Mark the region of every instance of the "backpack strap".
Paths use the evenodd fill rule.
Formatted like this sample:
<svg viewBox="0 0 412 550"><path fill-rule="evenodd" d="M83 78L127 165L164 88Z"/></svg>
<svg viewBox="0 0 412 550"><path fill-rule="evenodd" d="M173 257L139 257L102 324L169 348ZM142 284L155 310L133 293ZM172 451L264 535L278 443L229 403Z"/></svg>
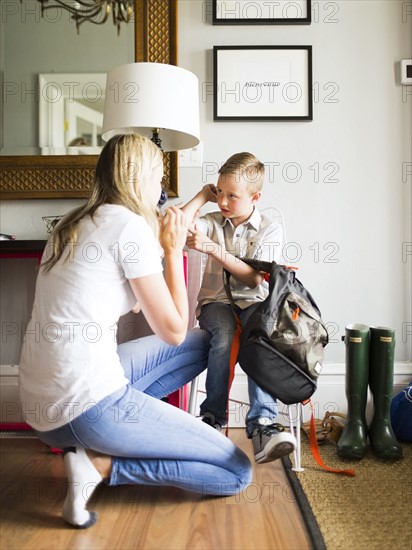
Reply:
<svg viewBox="0 0 412 550"><path fill-rule="evenodd" d="M323 469L329 472L339 474L347 475L352 477L356 475L354 469L345 469L331 468L326 465L323 460L320 454L318 443L316 436L316 428L314 416L314 406L311 400L309 400L311 411L311 415L309 435L309 440L311 452L313 457L319 466Z"/></svg>
<svg viewBox="0 0 412 550"><path fill-rule="evenodd" d="M235 304L232 293L230 285L230 280L231 274L228 270L224 269L223 270L223 278L224 288L228 299L234 313L235 317L238 317L237 312L236 314Z"/></svg>

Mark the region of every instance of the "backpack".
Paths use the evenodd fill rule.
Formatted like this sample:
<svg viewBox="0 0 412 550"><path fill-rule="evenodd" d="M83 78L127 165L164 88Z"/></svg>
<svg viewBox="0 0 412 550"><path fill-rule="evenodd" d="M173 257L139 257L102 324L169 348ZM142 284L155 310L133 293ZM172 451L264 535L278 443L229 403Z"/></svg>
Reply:
<svg viewBox="0 0 412 550"><path fill-rule="evenodd" d="M328 334L317 305L310 293L296 277L293 269L273 262L241 258L241 260L255 269L266 273L269 284L269 295L255 310L242 328L238 319L238 330L234 340L231 357L231 370L237 361L243 371L263 389L287 405L307 401L316 390L318 377L321 372L324 348L328 342ZM229 284L230 273L224 269L224 282L226 293L234 310L234 303Z"/></svg>
<svg viewBox="0 0 412 550"><path fill-rule="evenodd" d="M310 449L317 464L329 472L351 476L355 476L355 470L349 469L331 468L324 463L319 451L317 440L313 405L310 399L317 386L317 380L321 371L323 358L323 351L328 342L328 334L318 307L311 294L296 277L293 268L270 262L239 258L256 270L267 273L265 279L269 281L269 295L253 312L242 327L240 319L236 314L235 305L229 284L230 272L224 270L223 275L225 290L235 315L237 328L233 341L230 358L229 392L234 376L235 366L237 362L248 376L275 398L280 400L286 405L309 402L311 407L310 434Z"/></svg>

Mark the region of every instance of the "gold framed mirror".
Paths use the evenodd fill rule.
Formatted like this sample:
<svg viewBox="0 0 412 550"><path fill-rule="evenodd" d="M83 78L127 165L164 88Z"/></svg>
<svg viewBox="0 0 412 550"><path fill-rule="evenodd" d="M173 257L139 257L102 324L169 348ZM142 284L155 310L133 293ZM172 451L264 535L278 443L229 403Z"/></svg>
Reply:
<svg viewBox="0 0 412 550"><path fill-rule="evenodd" d="M1 179L0 184L0 200L20 199L88 198L93 179L97 156L91 155L8 156L0 156ZM135 0L135 12L133 20L135 35L135 62L148 61L177 65L177 0ZM173 197L178 196L178 177L177 152L165 153L164 162L168 196Z"/></svg>

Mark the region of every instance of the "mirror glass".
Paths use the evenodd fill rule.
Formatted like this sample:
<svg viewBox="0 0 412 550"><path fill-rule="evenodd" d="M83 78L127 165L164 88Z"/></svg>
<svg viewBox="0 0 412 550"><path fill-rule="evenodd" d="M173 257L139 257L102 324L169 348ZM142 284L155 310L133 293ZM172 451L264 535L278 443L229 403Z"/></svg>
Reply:
<svg viewBox="0 0 412 550"><path fill-rule="evenodd" d="M95 126L84 122L84 115L78 116L80 112L85 113L91 102L98 108L101 82L96 75L106 74L113 67L134 61L134 21L122 25L119 36L116 27L110 19L100 26L87 22L81 25L79 34L68 12L60 8L46 11L42 19L40 4L35 0L1 0L0 59L2 80L1 93L1 103L3 124L0 139L2 155L16 155L63 154L61 147L66 147L84 134L90 136L79 145L70 145L70 154L95 154L99 141L98 137L93 138L93 133L98 134L98 121ZM61 111L61 118L50 118L50 113L56 114L61 107L72 107L75 103L76 114ZM56 141L49 138L56 132L50 127L51 121L59 126L60 137ZM72 134L73 124L69 127L73 117L77 118L76 135ZM61 140L61 128L67 137Z"/></svg>
<svg viewBox="0 0 412 550"><path fill-rule="evenodd" d="M68 147L70 154L62 154L51 147L39 147L39 134L40 130L39 109L40 98L45 91L39 83L39 75L81 75L85 75L87 94L91 88L90 82L96 74L105 73L121 64L144 61L177 64L177 0L135 0L135 13L129 24L121 25L120 36L111 19L102 25L94 25L88 21L81 25L79 35L69 13L59 7L46 12L42 20L40 3L34 0L0 0L0 61L1 77L0 118L3 122L0 128L0 167L1 171L0 190L0 200L67 198L85 198L89 197L98 155L87 153L85 148L75 151L75 146ZM164 160L168 196L178 196L178 173L177 152L166 153ZM52 103L52 97L47 99L46 104ZM81 97L77 104L82 104Z"/></svg>
<svg viewBox="0 0 412 550"><path fill-rule="evenodd" d="M98 154L103 144L101 136L102 132L106 77L106 73L62 73L53 73L49 74L40 74L38 82L41 91L39 99L39 144L42 154Z"/></svg>

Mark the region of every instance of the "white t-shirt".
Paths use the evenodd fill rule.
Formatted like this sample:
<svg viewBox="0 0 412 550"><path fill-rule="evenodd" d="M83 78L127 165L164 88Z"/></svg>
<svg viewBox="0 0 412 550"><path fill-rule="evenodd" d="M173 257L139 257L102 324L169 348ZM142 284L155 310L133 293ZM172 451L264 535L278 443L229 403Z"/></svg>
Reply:
<svg viewBox="0 0 412 550"><path fill-rule="evenodd" d="M93 222L89 216L79 223L77 241L73 256L64 261L66 254L46 273L40 269L37 280L35 298L32 313L23 344L19 366L20 392L23 410L27 422L38 431L48 431L59 427L74 419L103 398L128 384L118 357L116 339L118 318L133 309L136 300L127 279L142 277L162 271L161 250L152 230L142 217L119 205L103 205L96 211ZM44 257L49 253L46 246Z"/></svg>

